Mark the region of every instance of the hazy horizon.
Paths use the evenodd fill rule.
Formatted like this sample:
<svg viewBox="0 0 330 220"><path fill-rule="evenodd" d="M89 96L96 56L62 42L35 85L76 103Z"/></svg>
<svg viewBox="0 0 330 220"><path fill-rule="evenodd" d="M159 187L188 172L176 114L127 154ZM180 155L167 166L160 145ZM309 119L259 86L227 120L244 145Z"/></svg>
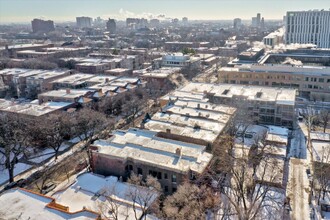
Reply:
<svg viewBox="0 0 330 220"><path fill-rule="evenodd" d="M258 13L267 20L281 20L287 11L297 10L307 10L322 9L329 10L329 3L325 0L267 0L269 1L261 0L163 0L68 0L59 0L55 1L47 0L0 0L0 23L28 23L35 18L40 18L57 22L74 21L76 16L88 16L93 18L100 17L104 19L113 18L120 20L124 20L128 17L134 17L151 19L154 18L178 18L187 17L191 20L231 20L238 17L244 20L249 20Z"/></svg>

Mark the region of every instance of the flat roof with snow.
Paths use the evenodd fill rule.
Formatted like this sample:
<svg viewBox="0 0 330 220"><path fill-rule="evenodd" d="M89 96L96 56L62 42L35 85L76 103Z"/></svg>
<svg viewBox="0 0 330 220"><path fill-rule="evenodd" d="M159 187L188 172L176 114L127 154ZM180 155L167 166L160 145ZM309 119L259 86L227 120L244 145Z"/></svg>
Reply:
<svg viewBox="0 0 330 220"><path fill-rule="evenodd" d="M258 101L268 101L275 102L282 105L294 105L295 103L296 90L292 89L278 88L267 87L246 85L230 84L220 84L200 83L192 82L179 89L180 93L181 92L191 93L203 95L203 93L214 94L214 97L231 98L239 96L245 97L249 100Z"/></svg>
<svg viewBox="0 0 330 220"><path fill-rule="evenodd" d="M23 189L17 188L6 191L0 197L0 208L1 218L3 217L6 219L35 219L68 220L89 220L93 219L96 220L100 214L94 212L82 209L78 210L75 212L69 212L69 210L65 210L67 207L61 207L64 209L61 209L52 202L56 202L53 198L45 196Z"/></svg>
<svg viewBox="0 0 330 220"><path fill-rule="evenodd" d="M201 174L206 167L213 156L209 153L205 152L205 146L193 144L157 137L157 132L150 131L133 128L126 131L122 131L118 130L114 132L112 137L107 140L98 140L92 145L98 148L97 152L101 154L106 154L106 155L125 160L128 158L133 158L141 163L145 163L156 167L160 167L164 169L175 170L184 173L190 170ZM178 150L180 153L178 156Z"/></svg>
<svg viewBox="0 0 330 220"><path fill-rule="evenodd" d="M81 210L85 207L87 207L91 210L100 213L101 207L107 209L102 211L102 217L111 218L109 205L106 198L111 198L111 200L118 208L118 218L121 219L134 220L133 198L131 194L135 195L136 194L137 198L151 198L149 199L141 199L141 201L135 201L136 210L139 217L142 217L142 213L139 207L145 204L139 204L144 201L148 202L147 206L150 206L159 195L151 189L143 187L132 185L128 183L120 182L117 177L111 176L106 177L91 173L84 173L77 176L75 183L64 190L61 190L53 194L53 196L57 202L68 207L73 212Z"/></svg>

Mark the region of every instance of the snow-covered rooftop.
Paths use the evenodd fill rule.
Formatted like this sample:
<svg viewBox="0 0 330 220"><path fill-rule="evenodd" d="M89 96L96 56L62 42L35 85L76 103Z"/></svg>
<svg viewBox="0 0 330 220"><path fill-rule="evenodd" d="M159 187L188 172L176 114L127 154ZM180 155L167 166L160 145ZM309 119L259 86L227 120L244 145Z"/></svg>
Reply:
<svg viewBox="0 0 330 220"><path fill-rule="evenodd" d="M66 219L75 220L86 220L97 219L98 214L90 211L81 209L74 212L65 211L57 208L53 205L49 205L55 201L53 198L34 193L23 189L15 188L17 189L12 189L4 193L0 196L0 210L1 218L8 219L43 219L62 220Z"/></svg>
<svg viewBox="0 0 330 220"><path fill-rule="evenodd" d="M159 195L151 189L137 186L122 182L119 181L117 177L112 176L106 177L91 173L84 173L76 177L76 182L63 191L61 190L57 192L53 195L57 202L63 205L68 206L71 211L77 211L82 209L85 207L96 212L100 212L102 210L103 217L109 218L109 210L103 210L103 208L110 209L107 200L115 203L118 208L119 219L124 219L131 220L135 219L133 204L132 192L137 193L136 196L140 198L148 197L151 199L141 199L141 201L135 201L137 215L141 218L142 213L138 206L144 204L139 204L139 202L146 201L148 202L147 206L150 206Z"/></svg>
<svg viewBox="0 0 330 220"><path fill-rule="evenodd" d="M114 132L112 137L107 140L101 140L97 141L92 145L98 148L97 153L104 154L125 160L128 158L133 158L141 163L153 164L152 166L175 170L184 173L190 170L199 173L203 171L210 161L213 156L209 153L205 152L205 146L188 143L157 137L157 132L150 131L133 128L126 131L122 131L118 130ZM179 155L177 154L178 150L181 151Z"/></svg>

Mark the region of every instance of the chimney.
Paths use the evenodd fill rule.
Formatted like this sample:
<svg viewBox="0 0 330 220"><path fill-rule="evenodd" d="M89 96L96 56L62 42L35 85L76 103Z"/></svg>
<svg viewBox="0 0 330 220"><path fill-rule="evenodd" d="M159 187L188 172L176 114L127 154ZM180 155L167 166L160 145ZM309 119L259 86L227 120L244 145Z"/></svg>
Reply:
<svg viewBox="0 0 330 220"><path fill-rule="evenodd" d="M171 129L167 128L166 131L166 133L170 134L171 133Z"/></svg>
<svg viewBox="0 0 330 220"><path fill-rule="evenodd" d="M200 109L200 103L197 104L197 109Z"/></svg>
<svg viewBox="0 0 330 220"><path fill-rule="evenodd" d="M7 51L9 48L9 47L6 43L5 48Z"/></svg>
<svg viewBox="0 0 330 220"><path fill-rule="evenodd" d="M181 148L177 148L176 151L176 155L180 157L182 156L182 153Z"/></svg>
<svg viewBox="0 0 330 220"><path fill-rule="evenodd" d="M70 92L71 92L69 88L66 89L66 94L70 94Z"/></svg>
<svg viewBox="0 0 330 220"><path fill-rule="evenodd" d="M105 82L108 83L109 82L109 78L105 78Z"/></svg>

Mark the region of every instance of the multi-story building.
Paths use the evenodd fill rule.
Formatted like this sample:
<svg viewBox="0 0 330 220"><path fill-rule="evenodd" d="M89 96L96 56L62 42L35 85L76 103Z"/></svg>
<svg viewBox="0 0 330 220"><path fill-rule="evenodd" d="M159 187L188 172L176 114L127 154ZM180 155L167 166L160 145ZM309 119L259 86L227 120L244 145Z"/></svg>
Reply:
<svg viewBox="0 0 330 220"><path fill-rule="evenodd" d="M330 48L330 10L312 10L308 11L288 11L286 15L285 26L285 40L286 44L298 43L303 44L314 44L321 48Z"/></svg>
<svg viewBox="0 0 330 220"><path fill-rule="evenodd" d="M41 104L45 102L67 102L84 105L91 103L92 99L93 94L94 96L95 90L81 89L61 89L59 90L54 90L47 92L39 94L38 97L39 103Z"/></svg>
<svg viewBox="0 0 330 220"><path fill-rule="evenodd" d="M55 31L54 22L50 20L44 21L46 20L37 19L35 19L31 21L32 26L32 30L34 33L39 32L47 32L54 31L54 29Z"/></svg>
<svg viewBox="0 0 330 220"><path fill-rule="evenodd" d="M198 83L190 83L175 92L176 94L167 98L169 100L175 97L182 97L189 100L201 100L207 98L211 103L218 104L223 104L235 107L239 110L246 110L248 115L255 123L264 124L284 126L292 127L295 117L295 113L294 109L295 105L296 90L284 88L276 88L261 86L251 86L231 84L220 84ZM165 100L159 100L164 104Z"/></svg>
<svg viewBox="0 0 330 220"><path fill-rule="evenodd" d="M161 58L155 59L153 62L153 68L156 69L160 68L161 67L178 67L185 68L183 67L192 68L199 68L201 64L201 58L199 57L187 55L185 55L181 53L175 53L173 54L167 54L165 55Z"/></svg>
<svg viewBox="0 0 330 220"><path fill-rule="evenodd" d="M112 175L119 176L126 178L133 172L146 178L147 175L152 175L158 179L165 193L168 194L175 192L180 184L186 179L194 179L197 175L202 174L212 158L212 154L205 152L205 146L178 141L170 139L170 137L163 138L158 136L158 133L150 131L133 128L126 131L116 130L109 139L96 141L90 146L91 165L93 172L104 175Z"/></svg>
<svg viewBox="0 0 330 220"><path fill-rule="evenodd" d="M53 70L51 71L46 71L40 74L32 76L27 77L26 79L26 83L27 93L29 96L34 96L38 93L53 90L51 82L57 79L70 75L71 71L69 70Z"/></svg>
<svg viewBox="0 0 330 220"><path fill-rule="evenodd" d="M279 45L277 44L283 43L284 31L283 27L282 29L281 27L280 29L276 31L269 34L263 38L263 43L266 45L274 47L275 45Z"/></svg>
<svg viewBox="0 0 330 220"><path fill-rule="evenodd" d="M110 34L115 34L116 32L116 21L114 19L110 19L110 17L106 24L107 30L110 31Z"/></svg>
<svg viewBox="0 0 330 220"><path fill-rule="evenodd" d="M182 98L175 99L174 97L166 106L162 106L162 111L154 114L152 118L143 124L144 128L158 132L161 131L172 136L176 135L181 138L178 139L187 142L204 145L211 147L216 140L218 139L219 135L226 131L227 126L235 114L236 110L235 108L224 105L213 104L205 100L189 100ZM166 96L161 98L166 100ZM171 97L171 94L166 95Z"/></svg>
<svg viewBox="0 0 330 220"><path fill-rule="evenodd" d="M330 100L330 68L322 66L304 66L282 65L274 65L244 65L233 68L224 67L219 70L219 81L222 83L241 84L248 85L257 85L273 87L293 88L298 90L298 95L306 98L317 99L324 101L326 100Z"/></svg>
<svg viewBox="0 0 330 220"><path fill-rule="evenodd" d="M235 18L233 22L233 28L237 30L238 28L239 30L242 24L242 20L239 18Z"/></svg>
<svg viewBox="0 0 330 220"><path fill-rule="evenodd" d="M92 27L92 18L90 17L76 17L76 23L79 28L88 28Z"/></svg>
<svg viewBox="0 0 330 220"><path fill-rule="evenodd" d="M50 82L52 84L52 88L55 89L65 88L76 89L83 88L87 86L87 80L93 77L96 75L90 74L77 73L77 74L70 75Z"/></svg>

